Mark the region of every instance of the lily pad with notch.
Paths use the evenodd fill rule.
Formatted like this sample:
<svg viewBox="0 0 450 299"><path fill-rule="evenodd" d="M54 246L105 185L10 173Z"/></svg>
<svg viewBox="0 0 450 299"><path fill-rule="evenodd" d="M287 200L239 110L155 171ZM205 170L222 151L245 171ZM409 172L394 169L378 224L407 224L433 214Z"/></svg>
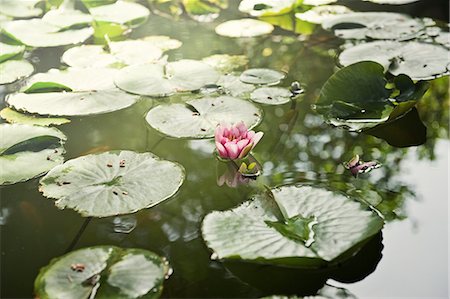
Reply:
<svg viewBox="0 0 450 299"><path fill-rule="evenodd" d="M379 232L383 226L383 220L378 214L359 202L338 193L315 187L293 185L272 189L264 194L258 195L234 209L222 212L216 211L206 215L202 225L202 233L207 246L213 250L218 259L239 260L276 265L289 266L304 268L314 268L337 262L357 252L364 242Z"/></svg>
<svg viewBox="0 0 450 299"><path fill-rule="evenodd" d="M173 196L182 184L185 176L183 167L176 163L160 159L151 153L138 153L130 151L113 151L83 156L70 160L59 166L54 168L44 177L40 181L40 190L46 197L56 199L55 204L60 209L71 208L86 217L105 217L136 212L140 210L154 206Z"/></svg>
<svg viewBox="0 0 450 299"><path fill-rule="evenodd" d="M223 90L225 94L233 96L233 97L248 98L251 92L255 89L255 85L242 82L239 78L240 77L235 75L229 74L225 75L222 75L217 82L217 85L221 87Z"/></svg>
<svg viewBox="0 0 450 299"><path fill-rule="evenodd" d="M132 27L132 28L138 26L146 21L150 13L148 9L144 6L140 4L121 0L114 3L100 6L90 7L89 11L95 21L114 23L121 24Z"/></svg>
<svg viewBox="0 0 450 299"><path fill-rule="evenodd" d="M43 174L64 161L63 155L65 152L63 146L66 136L60 131L54 128L47 128L43 127L19 124L0 124L0 136L2 137L0 141L0 185L11 184L28 180Z"/></svg>
<svg viewBox="0 0 450 299"><path fill-rule="evenodd" d="M62 71L53 69L45 73L40 73L33 76L30 80L29 84L24 88L22 92L8 95L6 100L9 106L18 111L24 111L44 115L50 115L67 116L99 114L123 109L132 105L137 101L139 97L122 91L114 85L113 80L119 70L110 68L70 68Z"/></svg>
<svg viewBox="0 0 450 299"><path fill-rule="evenodd" d="M221 123L236 123L243 121L248 128L252 128L260 122L262 117L262 111L250 102L228 96L221 96L219 97L203 98L191 100L184 103L177 103L166 105L160 105L150 110L146 117L147 122L155 129L166 135L177 138L209 138L214 136L214 132L217 126Z"/></svg>
<svg viewBox="0 0 450 299"><path fill-rule="evenodd" d="M264 68L252 68L254 69L249 69L243 72L240 76L240 80L245 83L253 84L258 85L275 85L279 83L283 79L286 77L286 74L282 72Z"/></svg>
<svg viewBox="0 0 450 299"><path fill-rule="evenodd" d="M170 268L168 262L163 258L150 251L139 249L129 248L125 249L113 246L93 246L73 251L54 259L46 266L42 268L35 280L34 287L36 295L40 298L78 298L82 299L95 298L159 298L163 288L163 282L170 274Z"/></svg>

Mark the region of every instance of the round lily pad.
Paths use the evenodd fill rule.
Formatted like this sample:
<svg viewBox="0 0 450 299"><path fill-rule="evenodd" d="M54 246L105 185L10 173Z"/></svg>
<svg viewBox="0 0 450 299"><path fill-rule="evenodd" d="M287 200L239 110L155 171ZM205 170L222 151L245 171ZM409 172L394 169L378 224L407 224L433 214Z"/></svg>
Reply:
<svg viewBox="0 0 450 299"><path fill-rule="evenodd" d="M62 28L46 22L41 19L36 19L10 21L4 24L3 25L3 30L5 34L27 46L36 47L52 47L75 44L83 42L93 34L93 29L89 27L88 28L61 30Z"/></svg>
<svg viewBox="0 0 450 299"><path fill-rule="evenodd" d="M254 17L265 16L280 15L285 14L291 11L294 7L296 0L242 0L239 5L239 10L242 12L247 13Z"/></svg>
<svg viewBox="0 0 450 299"><path fill-rule="evenodd" d="M237 20L231 20L220 24L215 28L215 32L219 35L229 37L254 37L269 34L274 30L274 26L266 22L261 21L252 19L239 19Z"/></svg>
<svg viewBox="0 0 450 299"><path fill-rule="evenodd" d="M0 85L12 83L22 78L28 77L30 75L34 72L34 68L32 64L25 60L8 60L0 63Z"/></svg>
<svg viewBox="0 0 450 299"><path fill-rule="evenodd" d="M380 231L383 226L383 219L376 213L357 201L337 193L323 189L307 186L285 186L280 188L272 189L270 194L256 196L251 200L232 210L220 212L216 211L206 215L202 225L202 234L207 245L219 259L238 259L282 265L300 266L313 265L315 261L322 266L323 261L330 262L335 260L350 250L357 250L360 244Z"/></svg>
<svg viewBox="0 0 450 299"><path fill-rule="evenodd" d="M179 60L179 61L167 63L166 65L158 64L145 64L126 67L122 69L116 78L115 82L118 87L128 92L141 95L152 96L166 96L178 92L198 90L205 85L210 84L215 84L220 76L214 68L203 62L192 60Z"/></svg>
<svg viewBox="0 0 450 299"><path fill-rule="evenodd" d="M346 66L361 61L371 60L380 63L388 71L393 75L406 74L414 80L426 80L449 74L446 66L450 61L450 51L443 46L417 42L378 41L358 45L347 49L342 52L339 57L339 64Z"/></svg>
<svg viewBox="0 0 450 299"><path fill-rule="evenodd" d="M240 68L248 64L248 58L243 55L235 55L219 54L215 54L217 55L212 55L205 58L202 61L215 68L219 72L225 74L230 73L235 70Z"/></svg>
<svg viewBox="0 0 450 299"><path fill-rule="evenodd" d="M68 116L98 114L119 110L130 106L135 103L138 97L124 92L115 87L113 80L119 70L107 68L71 68L62 71L53 69L45 73L39 73L32 77L22 93L10 94L5 101L17 111L25 111L29 113L35 113L43 115L55 115Z"/></svg>
<svg viewBox="0 0 450 299"><path fill-rule="evenodd" d="M221 86L226 94L230 95L234 97L248 97L251 91L252 92L255 88L255 86L251 84L243 83L239 78L239 76L229 74L227 75L222 75L217 82L217 85Z"/></svg>
<svg viewBox="0 0 450 299"><path fill-rule="evenodd" d="M70 123L70 120L65 118L58 118L38 117L21 113L9 108L5 108L0 111L0 117L6 120L7 122L12 123L25 124L32 125L45 126L56 125L60 125Z"/></svg>
<svg viewBox="0 0 450 299"><path fill-rule="evenodd" d="M62 145L66 138L65 134L54 128L48 128L36 126L17 124L0 124L0 185L11 184L27 180L38 176L46 172L64 161L62 156L65 152Z"/></svg>
<svg viewBox="0 0 450 299"><path fill-rule="evenodd" d="M23 46L11 45L3 43L0 42L0 62L2 62L20 54L25 50L25 47Z"/></svg>
<svg viewBox="0 0 450 299"><path fill-rule="evenodd" d="M158 298L162 292L164 279L170 274L170 269L166 260L150 251L139 249L125 249L113 246L95 246L76 250L54 259L49 264L41 269L34 283L35 293L39 298L66 298L70 299L117 298Z"/></svg>
<svg viewBox="0 0 450 299"><path fill-rule="evenodd" d="M240 80L245 83L254 84L259 84L274 85L278 84L281 80L285 78L286 74L285 73L269 69L261 68L256 68L252 69L249 69L243 72L240 76Z"/></svg>
<svg viewBox="0 0 450 299"><path fill-rule="evenodd" d="M36 4L42 0L29 0L25 1L9 0L2 0L0 3L0 10L1 14L16 18L26 18L39 16L43 12L41 8L36 7Z"/></svg>
<svg viewBox="0 0 450 299"><path fill-rule="evenodd" d="M252 101L259 103L271 105L279 105L287 103L290 101L292 94L290 91L284 88L276 87L263 87L259 88L252 92L250 96Z"/></svg>
<svg viewBox="0 0 450 299"><path fill-rule="evenodd" d="M46 13L42 18L43 21L49 24L59 27L63 29L68 28L73 26L86 25L92 22L93 20L92 16L84 13L78 10L70 9L54 9L56 10L51 10Z"/></svg>
<svg viewBox="0 0 450 299"><path fill-rule="evenodd" d="M84 156L71 160L53 169L44 177L40 181L40 191L47 197L57 199L55 203L58 208L62 209L69 208L79 212L82 216L105 217L122 214L133 213L143 209L151 207L169 198L176 193L184 180L184 170L182 166L173 162L162 160L150 153L138 153L130 151L118 151Z"/></svg>
<svg viewBox="0 0 450 299"><path fill-rule="evenodd" d="M345 14L353 12L352 10L344 6L338 5L324 5L320 6L316 6L311 9L301 13L295 13L295 17L300 20L316 24L320 24L329 19L337 15Z"/></svg>
<svg viewBox="0 0 450 299"><path fill-rule="evenodd" d="M145 22L150 13L148 9L142 5L135 3L120 0L112 4L105 5L93 7L89 9L90 13L96 21L115 23L127 25L131 26Z"/></svg>
<svg viewBox="0 0 450 299"><path fill-rule="evenodd" d="M182 104L178 103L166 105L160 105L150 110L146 117L147 122L154 128L166 135L177 138L209 138L214 136L214 131L218 124L223 123L237 123L242 121L250 128L254 127L260 122L262 115L262 111L257 107L247 101L227 96L222 96L214 98L207 98L195 99Z"/></svg>
<svg viewBox="0 0 450 299"><path fill-rule="evenodd" d="M110 66L118 62L116 58L111 54L104 50L104 47L99 45L82 45L77 47L73 47L64 52L61 59L64 63L70 66L75 67L87 68L88 67L105 67Z"/></svg>

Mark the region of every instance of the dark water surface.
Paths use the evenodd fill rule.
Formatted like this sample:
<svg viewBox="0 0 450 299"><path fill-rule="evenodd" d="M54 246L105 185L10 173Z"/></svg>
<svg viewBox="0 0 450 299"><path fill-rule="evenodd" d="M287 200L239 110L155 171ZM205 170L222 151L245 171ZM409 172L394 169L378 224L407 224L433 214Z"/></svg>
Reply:
<svg viewBox="0 0 450 299"><path fill-rule="evenodd" d="M330 127L311 109L323 84L336 70L334 54L341 41L322 31L304 42L291 33L277 29L271 36L249 39L232 39L216 35L213 28L222 20L244 16L231 8L214 23L205 24L182 18L177 21L152 15L147 23L131 34L135 38L151 35L168 35L183 42L182 48L168 52L170 61L183 58L198 59L214 54L243 54L249 57L249 67L265 67L289 72L282 85L287 87L294 79L302 82L307 89L296 105L264 106L264 119L257 129L266 133L255 151L255 157L263 164L264 174L260 179L270 186L299 182L333 186L338 189L358 188L365 194L381 193L383 201L380 209L387 219L386 227L358 255L331 273L293 272L290 279L283 282L297 286L300 295L313 295L325 282L348 289L359 298L448 298L448 266L449 132L449 79L445 78L434 80L429 90L418 106L419 115L427 129L427 142L419 147L396 148L373 136L353 133ZM97 116L74 118L72 123L58 127L67 135L66 160L91 152L119 149L153 152L161 158L178 162L186 168L187 178L176 196L154 207L132 215L91 220L75 248L99 245L145 248L168 258L175 273L164 284L163 297L179 298L228 297L254 297L279 293L276 280L282 276L274 269L243 269L239 266L210 260L211 253L204 244L199 231L202 218L211 211L229 209L248 199L254 190L248 186L233 188L217 185L217 178L221 175L219 163L212 154L213 143L207 140L191 141L166 138L146 124L144 117L149 108L168 99L144 100L125 110ZM40 268L48 264L51 259L64 254L85 220L74 211L57 209L52 200L44 198L38 190L38 179L1 188L1 298L32 298L33 282ZM352 178L341 164L355 153L361 153L364 160L377 159L383 167L357 179ZM64 48L35 50L32 55L40 60L34 65L39 72L61 67L59 60ZM410 8L409 14L435 16L445 20L448 6L438 1L421 1ZM138 226L129 234L115 232L119 222L134 223Z"/></svg>

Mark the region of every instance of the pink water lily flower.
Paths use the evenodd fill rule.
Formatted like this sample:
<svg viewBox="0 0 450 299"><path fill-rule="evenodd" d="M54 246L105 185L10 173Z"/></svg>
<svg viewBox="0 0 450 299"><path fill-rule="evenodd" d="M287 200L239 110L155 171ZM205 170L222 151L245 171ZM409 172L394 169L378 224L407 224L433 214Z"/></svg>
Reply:
<svg viewBox="0 0 450 299"><path fill-rule="evenodd" d="M221 158L234 160L244 158L256 145L263 136L263 132L256 133L253 131L249 131L247 127L244 122L240 122L234 125L230 125L222 124L218 126L215 131L215 142L218 153Z"/></svg>

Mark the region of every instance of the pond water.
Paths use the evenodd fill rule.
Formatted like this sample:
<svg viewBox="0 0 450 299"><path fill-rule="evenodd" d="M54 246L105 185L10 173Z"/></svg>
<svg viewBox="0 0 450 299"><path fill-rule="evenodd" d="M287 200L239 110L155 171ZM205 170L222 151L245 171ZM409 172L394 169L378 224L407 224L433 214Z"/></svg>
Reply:
<svg viewBox="0 0 450 299"><path fill-rule="evenodd" d="M314 109L320 90L329 77L337 71L335 53L343 41L318 28L312 36L301 36L279 28L269 35L251 38L235 39L217 35L213 30L220 22L247 16L237 10L237 3L231 2L213 23L201 23L186 17L175 19L152 14L146 23L132 31L130 38L139 38L151 35L166 35L183 42L182 47L166 52L170 61L185 59L200 59L215 54L245 55L249 58L248 68L267 68L286 72L287 76L279 86L289 87L292 81L300 81L306 92L293 103L275 106L263 105L263 120L255 129L264 132L264 136L252 153L261 165L263 173L254 184L231 186L217 184L226 169L213 153L214 143L210 140L177 139L166 137L147 124L145 116L149 109L172 99L168 98L147 98L123 110L93 116L71 117L71 122L57 127L67 136L65 160L111 150L130 150L138 152L151 152L163 159L177 162L185 168L186 179L175 196L151 208L127 215L87 220L71 209L59 210L51 199L47 199L38 190L40 178L1 187L1 298L33 298L33 283L41 267L70 250L99 245L148 249L169 260L173 273L164 283L163 298L260 297L294 289L297 296L313 295L326 283L346 289L359 298L447 298L449 281L448 271L449 127L449 77L432 80L427 92L417 105L418 115L427 128L426 139L421 145L401 148L390 145L383 139L330 126ZM376 205L386 222L384 228L355 255L331 271L297 270L214 260L201 235L201 224L205 215L213 211L231 209L250 198L262 182L270 187L298 183L332 188L350 194L351 189L370 201L375 193L382 200ZM414 16L439 18L447 23L448 2L424 1L394 9ZM38 48L29 54L37 72L45 72L51 68L62 68L61 56L68 47ZM342 165L357 152L365 161L378 160L383 166L355 179ZM353 10L380 10L393 8L366 3L360 5L353 3ZM1 88L2 96L17 90L17 84ZM392 131L393 138L405 133Z"/></svg>

